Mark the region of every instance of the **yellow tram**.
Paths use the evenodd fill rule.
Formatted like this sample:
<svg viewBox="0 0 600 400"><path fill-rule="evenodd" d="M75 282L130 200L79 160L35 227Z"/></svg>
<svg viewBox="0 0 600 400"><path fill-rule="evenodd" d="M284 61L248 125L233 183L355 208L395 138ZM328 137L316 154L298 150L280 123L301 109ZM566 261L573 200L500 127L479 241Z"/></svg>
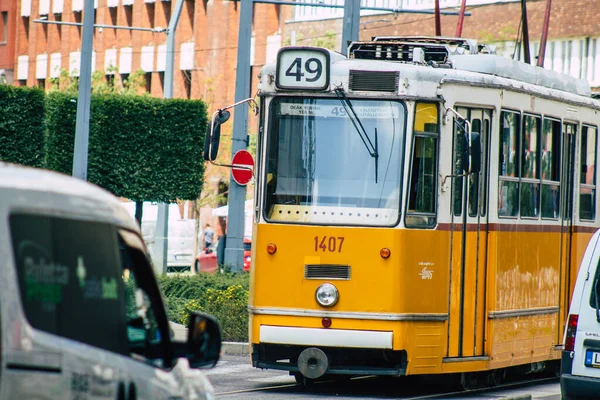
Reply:
<svg viewBox="0 0 600 400"><path fill-rule="evenodd" d="M489 47L467 39L415 37L380 37L350 44L347 57L321 48L287 47L280 49L276 63L265 66L260 76L261 113L257 157L250 300L250 342L254 367L287 370L306 380L332 374L412 375L462 373L465 383L482 376L498 382L503 368L522 365L526 371L537 371L560 359L566 315L579 263L589 239L599 225L596 195L598 132L600 102L592 97L588 82L495 55Z"/></svg>

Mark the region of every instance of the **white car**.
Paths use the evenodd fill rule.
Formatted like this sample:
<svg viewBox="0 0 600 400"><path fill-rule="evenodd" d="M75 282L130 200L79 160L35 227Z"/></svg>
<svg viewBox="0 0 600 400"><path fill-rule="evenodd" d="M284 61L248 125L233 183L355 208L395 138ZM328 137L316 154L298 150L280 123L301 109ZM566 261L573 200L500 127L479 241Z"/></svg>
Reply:
<svg viewBox="0 0 600 400"><path fill-rule="evenodd" d="M0 399L124 399L214 399L214 389L199 368L214 366L218 359L221 343L219 328L213 317L201 314L190 315L188 343L173 342L162 299L146 248L136 223L113 195L91 184L57 173L0 163Z"/></svg>
<svg viewBox="0 0 600 400"><path fill-rule="evenodd" d="M564 336L564 348L562 356L560 384L563 399L600 399L600 248L600 230L593 235L588 245L578 273Z"/></svg>

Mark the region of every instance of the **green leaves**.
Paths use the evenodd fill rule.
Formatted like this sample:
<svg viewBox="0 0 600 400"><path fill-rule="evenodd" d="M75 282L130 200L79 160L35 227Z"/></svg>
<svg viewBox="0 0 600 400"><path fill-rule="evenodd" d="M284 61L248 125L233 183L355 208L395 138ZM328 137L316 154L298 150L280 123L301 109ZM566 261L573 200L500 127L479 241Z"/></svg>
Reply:
<svg viewBox="0 0 600 400"><path fill-rule="evenodd" d="M36 167L43 167L44 161L44 92L37 88L22 88L1 84L0 89L0 161L15 163Z"/></svg>
<svg viewBox="0 0 600 400"><path fill-rule="evenodd" d="M94 94L91 99L88 159L88 180L108 190L117 196L139 201L172 202L176 200L196 200L202 190L204 167L202 152L207 117L205 103L199 100L160 99L147 96L108 94ZM72 168L77 106L77 97L75 93L51 91L45 96L42 90L0 85L0 160L54 170L71 175Z"/></svg>

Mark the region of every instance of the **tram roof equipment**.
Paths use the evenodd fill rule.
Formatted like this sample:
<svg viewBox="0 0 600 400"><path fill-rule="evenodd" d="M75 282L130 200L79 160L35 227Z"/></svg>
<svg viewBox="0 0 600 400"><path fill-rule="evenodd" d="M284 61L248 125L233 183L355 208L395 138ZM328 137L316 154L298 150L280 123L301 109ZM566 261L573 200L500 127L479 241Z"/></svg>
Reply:
<svg viewBox="0 0 600 400"><path fill-rule="evenodd" d="M497 55L494 47L479 43L473 39L442 37L410 36L402 37L383 36L374 37L372 41L354 42L349 45L348 52L348 58L353 59L390 61L426 65L435 68L444 68L461 70L502 77L589 97L592 93L588 81Z"/></svg>

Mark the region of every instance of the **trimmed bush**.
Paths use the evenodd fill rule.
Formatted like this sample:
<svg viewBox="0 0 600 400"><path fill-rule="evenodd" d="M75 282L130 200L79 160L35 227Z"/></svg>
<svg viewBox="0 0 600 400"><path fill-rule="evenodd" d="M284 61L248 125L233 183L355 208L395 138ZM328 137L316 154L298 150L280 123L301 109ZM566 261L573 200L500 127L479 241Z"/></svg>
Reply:
<svg viewBox="0 0 600 400"><path fill-rule="evenodd" d="M235 285L223 290L208 289L205 296L202 300L192 300L186 303L183 311L180 317L180 322L186 326L189 322L189 312L198 311L209 313L216 317L219 323L221 330L222 339L226 341L248 341L248 314L247 310L248 300L248 290L244 289L241 285Z"/></svg>
<svg viewBox="0 0 600 400"><path fill-rule="evenodd" d="M194 200L198 198L203 184L204 163L202 155L204 134L207 119L205 105L201 100L160 99L143 96L106 94L92 95L91 106L88 157L88 180L108 190L117 196L136 201L173 202L177 200ZM72 167L77 101L75 95L52 91L47 97L46 108L48 135L46 143L46 168L70 174Z"/></svg>
<svg viewBox="0 0 600 400"><path fill-rule="evenodd" d="M17 87L0 84L0 161L15 163L39 168L44 166L44 137L45 133L44 122L44 91L37 88Z"/></svg>
<svg viewBox="0 0 600 400"><path fill-rule="evenodd" d="M214 315L219 322L221 328L223 340L234 341L248 341L248 315L247 311L249 280L249 274L199 274L195 275L170 276L164 275L157 278L164 300L169 320L186 325L189 321L189 313L193 311L200 311Z"/></svg>

